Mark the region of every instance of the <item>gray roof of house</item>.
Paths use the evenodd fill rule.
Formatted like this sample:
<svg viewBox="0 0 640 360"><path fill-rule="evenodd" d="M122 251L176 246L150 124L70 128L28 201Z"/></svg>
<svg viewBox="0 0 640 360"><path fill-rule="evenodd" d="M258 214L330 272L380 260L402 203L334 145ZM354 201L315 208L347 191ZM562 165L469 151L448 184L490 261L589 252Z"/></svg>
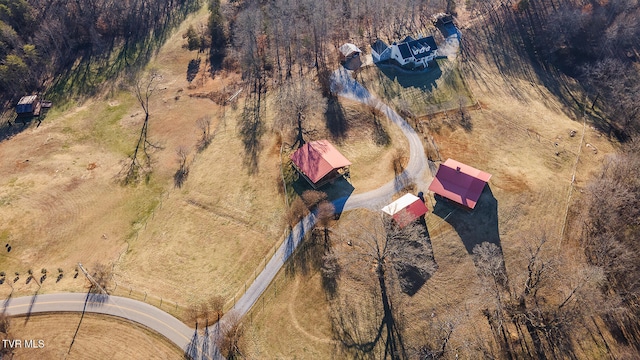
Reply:
<svg viewBox="0 0 640 360"><path fill-rule="evenodd" d="M433 37L431 36L422 38L415 40L409 36L402 43L398 45L401 52L402 56L406 59L412 56L416 59L420 59L428 56L437 50L437 46ZM402 45L406 45L407 49L406 51L410 50L410 55L405 56Z"/></svg>
<svg viewBox="0 0 640 360"><path fill-rule="evenodd" d="M383 41L378 39L371 45L372 49L377 52L375 53L382 54L389 46Z"/></svg>
<svg viewBox="0 0 640 360"><path fill-rule="evenodd" d="M401 55L403 59L407 59L413 57L413 55L409 48L408 44L406 43L401 43L397 45Z"/></svg>

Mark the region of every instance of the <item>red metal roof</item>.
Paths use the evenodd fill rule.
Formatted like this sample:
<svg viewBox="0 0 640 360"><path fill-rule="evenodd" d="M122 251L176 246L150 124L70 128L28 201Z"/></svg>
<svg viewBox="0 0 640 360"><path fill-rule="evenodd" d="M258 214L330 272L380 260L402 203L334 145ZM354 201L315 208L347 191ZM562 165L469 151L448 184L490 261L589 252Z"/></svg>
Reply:
<svg viewBox="0 0 640 360"><path fill-rule="evenodd" d="M332 170L351 165L351 162L347 159L330 143L326 140L319 140L306 143L291 155L291 159L297 168L310 180L315 184L332 171Z"/></svg>
<svg viewBox="0 0 640 360"><path fill-rule="evenodd" d="M383 208L382 211L392 216L396 223L401 227L403 227L427 213L428 209L422 200L418 197L412 194L406 194Z"/></svg>
<svg viewBox="0 0 640 360"><path fill-rule="evenodd" d="M456 202L471 209L474 208L486 184L492 175L451 159L448 160L441 164L436 175L429 188L429 190L446 198Z"/></svg>

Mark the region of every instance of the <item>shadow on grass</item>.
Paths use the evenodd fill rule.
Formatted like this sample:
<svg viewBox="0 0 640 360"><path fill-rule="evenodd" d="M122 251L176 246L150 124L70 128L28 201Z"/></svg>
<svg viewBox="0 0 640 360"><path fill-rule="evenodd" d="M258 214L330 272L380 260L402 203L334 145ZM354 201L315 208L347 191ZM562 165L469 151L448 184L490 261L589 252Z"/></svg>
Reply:
<svg viewBox="0 0 640 360"><path fill-rule="evenodd" d="M340 103L338 98L334 95L330 95L328 98L328 105L325 113L325 117L326 125L333 139L339 142L343 141L346 137L349 126L348 121L345 115L344 109Z"/></svg>
<svg viewBox="0 0 640 360"><path fill-rule="evenodd" d="M0 125L0 142L9 139L25 130L30 127L29 122L16 123L16 120L10 122L6 122Z"/></svg>
<svg viewBox="0 0 640 360"><path fill-rule="evenodd" d="M327 200L333 204L335 208L335 216L337 220L342 213L346 202L353 192L354 188L352 184L343 177L340 177L332 183L328 183L318 189L314 189L305 179L300 176L297 180L293 182L291 186L300 197L304 191L311 190L315 190L323 192L327 194Z"/></svg>
<svg viewBox="0 0 640 360"><path fill-rule="evenodd" d="M447 222L456 230L469 254L472 254L475 246L485 242L492 243L501 248L498 224L498 203L489 186L486 185L476 205L475 209L469 210L451 202L440 196L436 195L436 203L432 213L442 218Z"/></svg>
<svg viewBox="0 0 640 360"><path fill-rule="evenodd" d="M190 60L189 65L188 63L186 78L189 83L190 83L194 80L198 73L200 69L201 59L197 58L198 59L194 59Z"/></svg>
<svg viewBox="0 0 640 360"><path fill-rule="evenodd" d="M377 275L379 287L372 288L370 293L371 299L371 308L364 309L360 307L352 306L348 301L341 304L333 312L332 324L334 335L342 348L354 358L359 359L375 358L392 359L407 359L408 357L405 347L401 326L398 322L397 312L389 296L384 271Z"/></svg>
<svg viewBox="0 0 640 360"><path fill-rule="evenodd" d="M141 71L150 59L169 37L173 29L179 25L186 17L190 13L199 8L199 2L192 0L186 0L184 4L171 10L155 14L155 22L148 24L148 28L118 39L114 39L103 49L95 49L91 46L86 46L77 50L78 56L64 64L62 69L55 78L52 85L45 93L46 97L58 103L65 103L71 98L83 99L92 96L105 87L115 85L115 80L126 74L130 78L134 78L137 73Z"/></svg>
<svg viewBox="0 0 640 360"><path fill-rule="evenodd" d="M416 88L425 91L431 91L437 87L436 81L442 76L442 71L437 62L434 61L430 67L424 70L418 71L413 71L405 70L393 65L383 64L378 65L379 70L388 78L392 81L396 81L404 88Z"/></svg>
<svg viewBox="0 0 640 360"><path fill-rule="evenodd" d="M394 262L394 268L398 275L400 288L405 293L410 296L415 295L437 270L438 267L434 257L429 233L426 224L425 218L422 217L417 220L420 234L420 241L408 241L402 245L404 248L405 256L398 261Z"/></svg>

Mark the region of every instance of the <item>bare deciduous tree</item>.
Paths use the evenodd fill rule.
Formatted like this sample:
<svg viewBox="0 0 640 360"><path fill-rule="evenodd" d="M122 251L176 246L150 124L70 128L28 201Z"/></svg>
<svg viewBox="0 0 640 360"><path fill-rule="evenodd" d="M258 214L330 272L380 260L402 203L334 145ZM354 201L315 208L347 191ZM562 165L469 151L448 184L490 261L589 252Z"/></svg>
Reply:
<svg viewBox="0 0 640 360"><path fill-rule="evenodd" d="M155 71L151 71L147 76L141 77L137 80L134 86L134 93L138 101L144 112L145 116L136 145L132 154L130 155L128 163L123 170L124 174L123 179L123 184L129 184L137 182L142 174L148 174L151 170L151 157L150 150L159 148L159 146L150 142L148 138L149 116L150 112L149 105L150 99L157 89L159 82L163 77Z"/></svg>
<svg viewBox="0 0 640 360"><path fill-rule="evenodd" d="M0 315L0 341L9 340L14 340L10 332L11 324L11 320L4 311ZM14 353L13 348L9 346L4 346L0 347L0 358L5 359L3 358L11 359Z"/></svg>
<svg viewBox="0 0 640 360"><path fill-rule="evenodd" d="M308 118L321 115L326 111L327 101L313 83L306 79L290 79L285 82L276 95L276 108L277 116L274 125L276 129L287 131L295 131L295 137L291 148L296 148L300 147L306 143L305 136L313 133L313 129L308 128L309 124L304 123Z"/></svg>
<svg viewBox="0 0 640 360"><path fill-rule="evenodd" d="M217 341L217 345L224 357L228 359L238 359L243 358L242 348L244 347L244 326L239 317L229 312L229 318L226 319L226 323L221 328L221 333Z"/></svg>
<svg viewBox="0 0 640 360"><path fill-rule="evenodd" d="M102 293L102 290L106 290L110 282L113 275L111 267L102 263L98 263L93 266L93 270L91 276L94 282L91 283L89 291L93 293Z"/></svg>
<svg viewBox="0 0 640 360"><path fill-rule="evenodd" d="M184 183L184 182L188 176L189 172L189 167L187 163L189 152L188 148L184 146L180 146L176 151L177 161L179 166L174 175L174 186L180 188Z"/></svg>
<svg viewBox="0 0 640 360"><path fill-rule="evenodd" d="M204 151L210 144L213 138L211 131L211 116L205 116L200 118L196 121L196 125L200 133L200 137L197 144L197 148L198 152Z"/></svg>
<svg viewBox="0 0 640 360"><path fill-rule="evenodd" d="M341 268L345 269L341 273L349 276L353 280L364 277L369 273L361 270L371 268L375 278L370 282L364 279L366 286L370 287L372 296L379 299L378 303L382 310L380 318L375 318L379 323L378 333L375 339L370 339L372 348L379 343L383 344L382 356L397 359L409 358L404 343L402 327L398 313L403 310L397 306L399 298L395 294L394 285L399 277L398 270L403 266L410 264L417 266L428 272L435 272L435 264L432 259L419 256L413 250L417 244L424 243L424 234L418 223L411 223L401 228L391 218L368 214L361 217L357 223L350 227L347 234L343 234L349 241L350 247L342 250L337 254ZM347 346L351 340L345 340L354 335L347 329L339 329L339 337L344 338ZM339 328L343 325L335 324ZM415 259L419 259L419 265Z"/></svg>

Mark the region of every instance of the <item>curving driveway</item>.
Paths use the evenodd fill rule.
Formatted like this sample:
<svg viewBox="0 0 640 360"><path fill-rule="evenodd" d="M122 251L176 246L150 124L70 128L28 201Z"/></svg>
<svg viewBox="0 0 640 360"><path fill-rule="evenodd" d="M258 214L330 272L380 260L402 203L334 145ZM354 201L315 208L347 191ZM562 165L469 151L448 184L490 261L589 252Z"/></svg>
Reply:
<svg viewBox="0 0 640 360"><path fill-rule="evenodd" d="M223 316L219 322L206 328L202 334L186 325L171 315L155 307L142 302L122 297L73 293L49 294L6 299L4 306L5 313L11 316L56 312L85 312L103 314L119 317L141 324L159 333L185 351L192 359L222 359L215 341L225 329L247 313L260 297L302 240L305 233L315 225L316 218L313 212L296 225L255 280L230 311ZM411 126L391 108L372 95L352 77L352 72L341 67L332 74L332 90L340 96L354 100L378 109L402 130L409 143L410 160L404 172L397 178L372 191L351 196L346 201L343 211L363 208L378 210L392 199L393 195L399 191L407 182L415 182L420 190L424 188L423 174L428 165L421 139Z"/></svg>

